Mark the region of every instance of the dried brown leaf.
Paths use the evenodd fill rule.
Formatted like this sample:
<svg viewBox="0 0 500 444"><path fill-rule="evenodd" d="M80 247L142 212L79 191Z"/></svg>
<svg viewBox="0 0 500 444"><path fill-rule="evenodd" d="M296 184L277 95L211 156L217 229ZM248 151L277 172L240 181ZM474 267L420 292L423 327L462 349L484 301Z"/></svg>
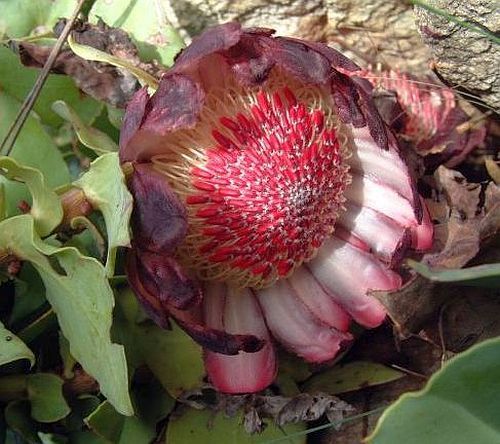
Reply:
<svg viewBox="0 0 500 444"><path fill-rule="evenodd" d="M488 243L492 242L500 229L500 188L492 182L487 185L468 183L460 173L441 166L436 171L434 176L437 199L428 206L434 220L437 220L433 252L423 256L422 261L432 267L445 268L461 268L474 259L476 263L481 262L478 252ZM373 293L385 306L399 334L403 337L419 332L427 322L436 317L444 303L464 292L463 287L433 283L420 276L413 276L408 283L395 293L379 292Z"/></svg>
<svg viewBox="0 0 500 444"><path fill-rule="evenodd" d="M117 107L124 107L140 86L135 77L130 73L107 64L85 60L74 54L69 48L64 48L57 58L52 69L54 73L65 74L72 77L78 87L88 95ZM137 49L126 32L120 29L109 27L101 22L96 25L85 23L79 23L72 35L76 42L85 45L90 46L125 60L155 76L160 76L160 69L152 64L144 64L139 60ZM18 52L22 63L26 66L41 68L45 63L52 48L26 42L22 42L13 45ZM55 27L56 36L66 21L61 19Z"/></svg>
<svg viewBox="0 0 500 444"><path fill-rule="evenodd" d="M243 422L247 433L259 433L266 427L266 420L272 419L278 426L305 421L314 421L325 415L330 422L338 422L354 410L348 403L334 396L322 393L313 394L303 393L293 397L287 397L275 395L254 394L246 395L228 395L216 392L209 396L201 390L184 395L178 400L197 409L206 408L223 412L230 417L234 416L243 409L244 415Z"/></svg>

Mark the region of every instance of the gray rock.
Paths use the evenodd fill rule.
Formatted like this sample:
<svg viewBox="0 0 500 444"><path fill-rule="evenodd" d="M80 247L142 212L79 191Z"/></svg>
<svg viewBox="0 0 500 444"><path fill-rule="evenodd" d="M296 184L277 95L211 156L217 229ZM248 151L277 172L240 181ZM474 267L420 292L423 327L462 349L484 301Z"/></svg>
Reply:
<svg viewBox="0 0 500 444"><path fill-rule="evenodd" d="M420 33L424 41L431 49L433 60L433 67L441 77L445 79L449 84L461 88L483 100L488 105L500 112L500 45L476 30L466 28L462 25L420 7L415 7L415 12ZM491 33L500 33L500 6L498 1L486 0L469 0L465 1L449 0L427 0L430 6L443 10L447 13Z"/></svg>

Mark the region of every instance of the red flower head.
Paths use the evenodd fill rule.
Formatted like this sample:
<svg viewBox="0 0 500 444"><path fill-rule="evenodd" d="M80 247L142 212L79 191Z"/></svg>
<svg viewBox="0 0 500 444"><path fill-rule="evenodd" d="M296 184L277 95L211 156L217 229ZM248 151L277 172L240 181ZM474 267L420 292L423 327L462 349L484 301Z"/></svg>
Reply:
<svg viewBox="0 0 500 444"><path fill-rule="evenodd" d="M432 241L432 228L392 134L388 131L370 99L371 85L365 80L339 71L358 71L358 67L336 51L321 44L274 37L268 29L243 29L235 22L207 30L179 55L174 66L161 80L159 89L150 97L145 89L138 92L128 107L121 136L120 160L133 166L128 184L135 198L133 221L134 245L128 261L128 280L149 314L158 323L165 326L170 315L205 349L205 362L210 379L219 390L232 393L257 391L269 385L275 377L276 363L273 339L311 363L331 360L352 337L347 330L351 319L369 328L379 325L385 318L384 308L367 293L371 290L389 290L401 287L401 278L395 270L408 248L427 249Z"/></svg>

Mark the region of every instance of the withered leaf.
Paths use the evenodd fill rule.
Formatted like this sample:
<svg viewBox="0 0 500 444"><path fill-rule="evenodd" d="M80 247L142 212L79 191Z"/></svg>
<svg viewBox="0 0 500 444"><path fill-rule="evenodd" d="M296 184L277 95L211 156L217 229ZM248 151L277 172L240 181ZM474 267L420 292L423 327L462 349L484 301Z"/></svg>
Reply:
<svg viewBox="0 0 500 444"><path fill-rule="evenodd" d="M183 402L196 408L208 408L218 412L222 412L231 417L235 416L242 409L244 413L243 422L247 433L259 433L266 427L266 421L273 420L278 426L305 421L314 421L325 415L330 422L339 422L348 414L355 410L346 402L334 396L322 393L313 394L303 393L293 397L287 397L275 395L260 394L240 395L228 395L215 392L208 396L206 389L186 394L179 399Z"/></svg>
<svg viewBox="0 0 500 444"><path fill-rule="evenodd" d="M139 83L131 73L125 71L104 63L85 60L75 54L66 46L57 57L51 72L69 75L82 91L95 98L117 107L125 107L132 96L140 87ZM79 22L71 33L76 42L85 45L90 46L123 59L155 76L160 76L160 69L152 64L143 63L139 60L137 49L127 33L121 29L110 27L101 22L96 25ZM21 62L26 66L41 68L45 63L52 49L52 46L43 46L27 42L19 42L11 45L19 54ZM54 30L56 35L61 32L66 20L60 20L56 25Z"/></svg>
<svg viewBox="0 0 500 444"><path fill-rule="evenodd" d="M461 268L473 260L477 263L481 261L481 257L477 256L481 248L492 242L500 229L500 188L492 182L485 186L481 184L470 184L459 172L440 166L434 174L438 202L428 206L432 216L438 223L435 228L434 251L423 256L421 261L434 268ZM386 308L400 335L404 337L411 333L417 333L430 319L435 318L443 304L457 295L465 293L462 286L433 283L420 276L413 276L408 283L396 292L375 292L374 296L378 298Z"/></svg>

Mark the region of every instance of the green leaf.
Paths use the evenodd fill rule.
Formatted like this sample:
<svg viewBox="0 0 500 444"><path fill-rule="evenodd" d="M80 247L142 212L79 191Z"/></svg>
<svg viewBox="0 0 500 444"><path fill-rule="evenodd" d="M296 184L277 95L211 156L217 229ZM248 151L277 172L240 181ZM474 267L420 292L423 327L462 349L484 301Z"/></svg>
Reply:
<svg viewBox="0 0 500 444"><path fill-rule="evenodd" d="M171 411L175 405L175 400L170 396L168 394L157 379L153 379L153 380L144 385L140 385L136 386L133 395L134 402L139 418L154 429L159 421L165 418Z"/></svg>
<svg viewBox="0 0 500 444"><path fill-rule="evenodd" d="M92 163L88 172L73 184L82 189L90 203L102 212L105 221L108 238L108 250L106 264L106 271L108 276L113 276L116 253L116 249L121 246L125 247L130 246L129 224L133 203L132 196L126 187L124 174L121 170L117 153L109 153L101 156Z"/></svg>
<svg viewBox="0 0 500 444"><path fill-rule="evenodd" d="M69 435L71 444L109 444L109 442L103 438L92 433L87 431L77 431L79 432L74 432Z"/></svg>
<svg viewBox="0 0 500 444"><path fill-rule="evenodd" d="M132 3L128 0L97 0L90 11L89 18L91 22L96 23L100 18L110 26L122 28L130 34L138 48L140 57L144 61L157 60L167 67L172 66L174 57L184 46L184 42L174 27L169 23L166 3L160 0L137 0Z"/></svg>
<svg viewBox="0 0 500 444"><path fill-rule="evenodd" d="M32 167L37 169L44 175L46 187L53 188L69 182L69 172L60 152L56 148L38 120L29 115L16 141L10 157L26 167ZM6 207L8 216L20 213L16 207L21 200L30 201L30 194L25 185L9 181L0 175L0 184L4 184L6 195ZM14 120L20 103L0 89L0 141L6 135L8 128Z"/></svg>
<svg viewBox="0 0 500 444"><path fill-rule="evenodd" d="M47 79L34 105L34 111L43 123L53 126L59 126L64 121L50 108L56 100L64 100L78 115L83 122L89 124L98 116L103 108L103 104L86 95L82 94L71 78L65 75L51 74ZM21 63L18 56L7 48L0 46L0 88L17 101L22 102L31 89L37 78L39 71L35 69L24 67ZM13 5L17 2L6 0ZM32 4L37 3L30 0Z"/></svg>
<svg viewBox="0 0 500 444"><path fill-rule="evenodd" d="M71 354L70 351L70 345L68 340L60 333L58 338L59 340L59 353L61 358L63 369L62 374L65 379L73 379L74 375L73 369L77 362Z"/></svg>
<svg viewBox="0 0 500 444"><path fill-rule="evenodd" d="M158 80L147 72L136 66L127 60L114 56L90 46L83 45L76 42L70 35L68 38L68 43L72 51L78 56L86 60L106 63L126 70L136 77L143 87L145 85L154 90L158 89Z"/></svg>
<svg viewBox="0 0 500 444"><path fill-rule="evenodd" d="M137 444L147 444L151 443L153 439L156 435L156 430L152 427L135 417L127 417L125 420L121 435L120 437L119 444L128 444L132 443Z"/></svg>
<svg viewBox="0 0 500 444"><path fill-rule="evenodd" d="M31 414L34 419L40 422L55 422L69 415L70 409L63 395L62 389L64 381L55 374L39 373L28 376L28 396L31 402Z"/></svg>
<svg viewBox="0 0 500 444"><path fill-rule="evenodd" d="M458 444L480 443L485 444L497 444L500 440L500 396L500 337L481 343L450 360L442 369L432 376L424 389L418 392L404 394L382 414L374 431L367 441L374 444L401 444L445 444L449 443Z"/></svg>
<svg viewBox="0 0 500 444"><path fill-rule="evenodd" d="M29 0L0 0L0 9L2 13L0 17L0 30L3 30L10 38L27 36L37 27L44 26L50 29L57 21L61 17L69 17L74 10L77 4L77 0L60 0L56 1L50 0L39 0L35 1Z"/></svg>
<svg viewBox="0 0 500 444"><path fill-rule="evenodd" d="M57 328L57 318L52 308L48 308L39 315L37 317L21 330L18 332L18 336L26 343L30 343L38 337L46 333L48 330Z"/></svg>
<svg viewBox="0 0 500 444"><path fill-rule="evenodd" d="M117 306L114 330L121 342L125 344L128 359L130 364L135 367L144 364L148 366L162 385L173 398L177 397L184 391L199 387L205 374L202 356L202 349L180 328L172 321L172 330L162 329L150 322L145 322L141 324L136 324L140 311L137 300L131 290L127 290L120 293L117 297Z"/></svg>
<svg viewBox="0 0 500 444"><path fill-rule="evenodd" d="M30 261L37 270L45 285L47 298L57 315L61 330L70 343L70 352L89 374L99 382L101 391L116 408L120 412L127 415L133 414L128 388L127 366L123 346L111 343L110 332L114 302L112 291L107 280L104 267L95 259L83 256L73 247L58 248L44 243L35 232L33 219L28 214L8 219L0 223L0 248L6 248L23 260Z"/></svg>
<svg viewBox="0 0 500 444"><path fill-rule="evenodd" d="M14 305L10 314L9 321L10 324L14 324L30 316L39 309L46 303L45 290L43 283L35 269L28 263L24 263L16 279L14 279L15 289Z"/></svg>
<svg viewBox="0 0 500 444"><path fill-rule="evenodd" d="M75 229L84 227L85 229L81 233L74 236L65 244L68 246L75 246L83 254L87 256L91 256L97 259L104 259L106 252L106 240L98 227L90 219L83 216L77 216L72 219L70 223L71 228Z"/></svg>
<svg viewBox="0 0 500 444"><path fill-rule="evenodd" d="M136 396L136 402L140 399L138 406L139 417L125 417L121 415L107 402L101 404L85 419L85 423L91 428L94 433L109 442L124 444L134 443L135 444L149 444L156 435L156 424L158 420L166 416L173 406L175 401L167 395L161 387L156 386L156 392L148 390L142 392L138 398ZM146 393L150 398L147 400L142 398Z"/></svg>
<svg viewBox="0 0 500 444"><path fill-rule="evenodd" d="M107 116L109 121L115 128L120 129L121 127L124 115L124 110L112 106L108 104L106 105L107 109Z"/></svg>
<svg viewBox="0 0 500 444"><path fill-rule="evenodd" d="M37 169L20 165L14 159L0 155L0 174L8 179L22 182L26 184L32 196L32 203L30 213L34 218L37 231L41 236L45 236L51 233L61 222L63 215L63 210L59 199L56 193L46 186L44 177Z"/></svg>
<svg viewBox="0 0 500 444"><path fill-rule="evenodd" d="M99 436L113 443L118 443L125 423L125 417L118 413L109 402L105 401L96 408L85 420L85 422L89 428Z"/></svg>
<svg viewBox="0 0 500 444"><path fill-rule="evenodd" d="M338 394L361 389L365 387L378 385L390 382L405 377L404 373L374 362L359 361L355 361L342 365L337 365L330 369L320 373L310 378L303 386L303 391L312 392L324 392L330 394Z"/></svg>
<svg viewBox="0 0 500 444"><path fill-rule="evenodd" d="M481 286L495 288L500 288L500 263L488 264L481 265L460 269L430 269L427 265L411 260L407 260L408 265L420 274L432 281L447 283L453 283L471 286Z"/></svg>
<svg viewBox="0 0 500 444"><path fill-rule="evenodd" d="M107 134L97 129L92 127L81 120L77 113L62 100L58 100L52 104L52 109L61 117L72 124L78 138L82 144L91 149L98 155L104 154L110 152L118 151L118 146Z"/></svg>
<svg viewBox="0 0 500 444"><path fill-rule="evenodd" d="M6 202L5 191L5 187L3 183L0 183L0 222L7 217L6 210Z"/></svg>
<svg viewBox="0 0 500 444"><path fill-rule="evenodd" d="M37 444L41 442L37 435L36 431L39 425L30 417L30 405L28 401L20 400L10 402L5 409L5 420L8 426L22 437L26 441L30 444Z"/></svg>
<svg viewBox="0 0 500 444"><path fill-rule="evenodd" d="M165 443L172 444L248 444L265 443L272 440L282 438L293 433L306 429L303 423L285 425L281 430L270 421L268 425L261 434L250 435L243 428L241 414L230 418L220 413L215 415L210 410L200 410L189 409L181 417L172 417L169 422L167 430ZM306 442L306 436L297 436L292 438L284 440L283 443L292 444L301 444Z"/></svg>
<svg viewBox="0 0 500 444"><path fill-rule="evenodd" d="M96 396L86 394L78 396L76 399L71 399L71 411L69 415L64 418L61 422L67 432L75 432L81 430L85 427L84 419L89 415L101 404L101 400Z"/></svg>
<svg viewBox="0 0 500 444"><path fill-rule="evenodd" d="M38 431L38 436L43 444L66 444L69 440L64 436L39 432Z"/></svg>
<svg viewBox="0 0 500 444"><path fill-rule="evenodd" d="M35 362L35 357L31 350L26 346L24 342L15 335L6 329L0 321L0 366L8 363L22 359L26 359L30 361L30 365L33 366Z"/></svg>

